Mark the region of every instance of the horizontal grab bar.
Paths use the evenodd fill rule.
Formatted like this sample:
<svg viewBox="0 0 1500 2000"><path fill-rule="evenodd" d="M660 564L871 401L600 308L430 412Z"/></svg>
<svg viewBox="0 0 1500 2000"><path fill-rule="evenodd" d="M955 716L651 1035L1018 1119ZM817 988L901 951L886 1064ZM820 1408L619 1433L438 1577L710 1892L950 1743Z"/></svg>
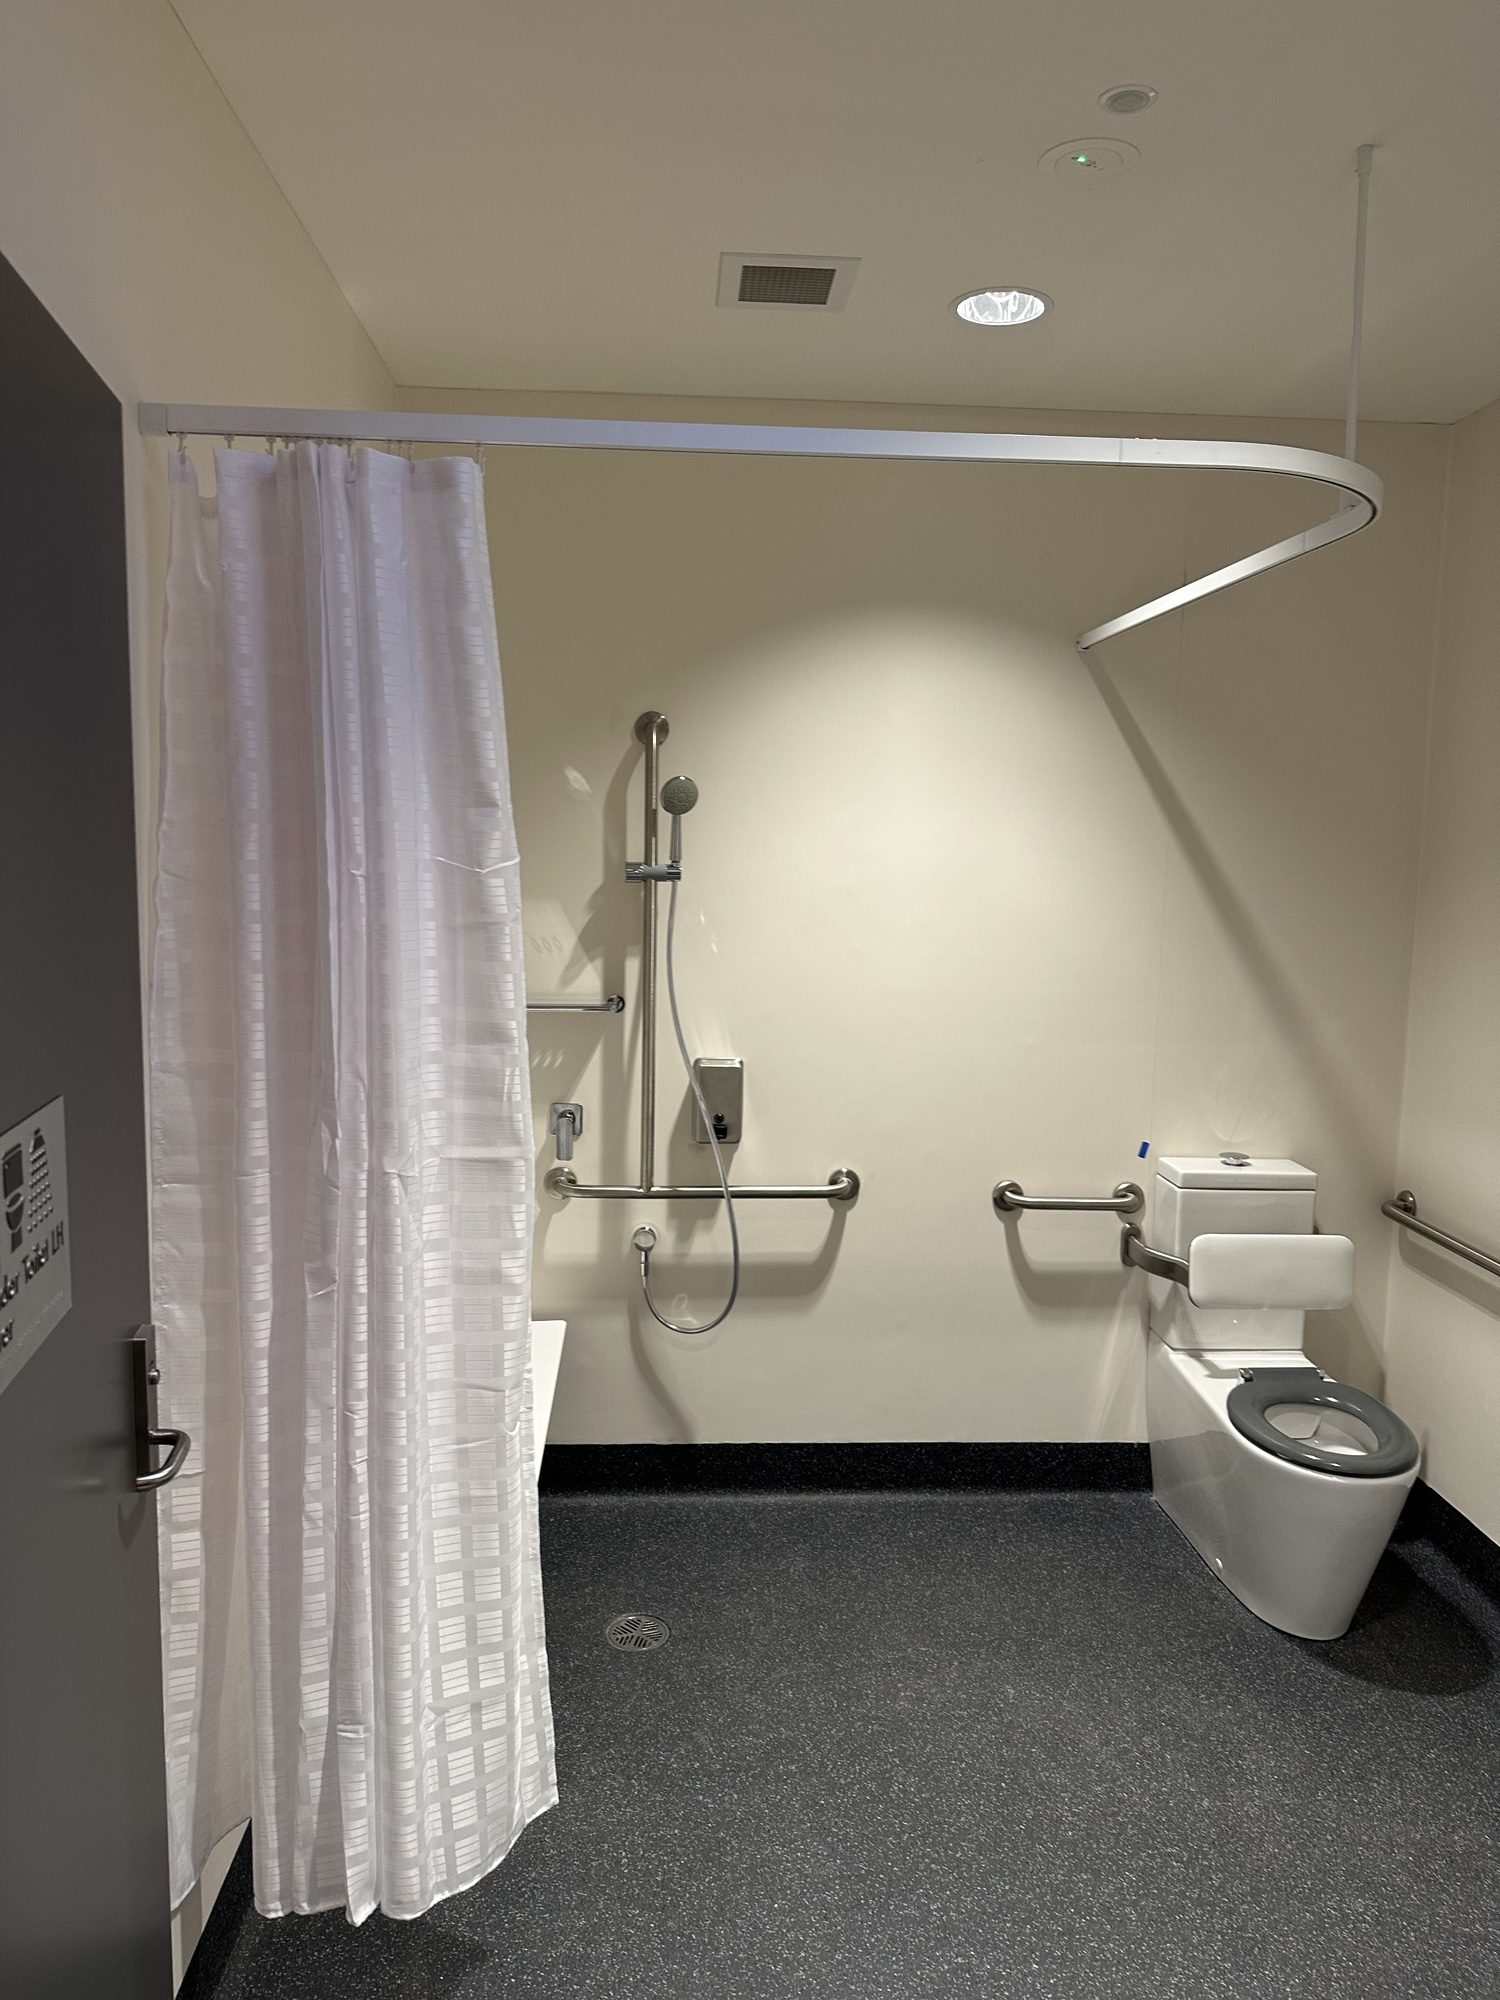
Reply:
<svg viewBox="0 0 1500 2000"><path fill-rule="evenodd" d="M660 1200L664 1199L723 1200L723 1189L717 1184L643 1187L639 1186L587 1184L579 1182L569 1169L554 1166L543 1178L546 1191L562 1199L580 1198L599 1200ZM836 1170L823 1185L730 1185L730 1192L735 1200L752 1199L777 1200L820 1199L853 1202L860 1190L860 1178L853 1169Z"/></svg>
<svg viewBox="0 0 1500 2000"><path fill-rule="evenodd" d="M1494 1275L1500 1276L1500 1260L1434 1226L1419 1217L1416 1196L1410 1189L1403 1189L1391 1200L1382 1204L1381 1213L1396 1223Z"/></svg>
<svg viewBox="0 0 1500 2000"><path fill-rule="evenodd" d="M1063 1197L1026 1195L1018 1182L1010 1180L998 1183L992 1191L992 1198L996 1211L1001 1214L1031 1210L1058 1210L1084 1212L1107 1212L1128 1216L1140 1211L1145 1199L1142 1189L1135 1183L1119 1183L1108 1197Z"/></svg>
<svg viewBox="0 0 1500 2000"><path fill-rule="evenodd" d="M599 1001L527 1001L527 1012L587 1013L608 1013L617 1014L624 1011L625 1001L623 994L612 994Z"/></svg>

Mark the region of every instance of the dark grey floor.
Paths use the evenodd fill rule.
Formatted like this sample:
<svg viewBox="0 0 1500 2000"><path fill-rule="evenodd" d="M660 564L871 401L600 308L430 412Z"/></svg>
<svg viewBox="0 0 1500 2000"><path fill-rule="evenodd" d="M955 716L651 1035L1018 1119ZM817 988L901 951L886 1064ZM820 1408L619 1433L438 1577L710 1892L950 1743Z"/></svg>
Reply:
<svg viewBox="0 0 1500 2000"><path fill-rule="evenodd" d="M1323 2000L1494 2000L1500 1993L1500 1616L1425 1542L1389 1553L1351 1635L1331 1647L1286 1639L1242 1610L1143 1493L1007 1493L887 1496L550 1498L544 1505L549 1631L563 1799L490 1879L417 1922L245 1918L218 1989L223 2000L783 2000L1136 2000L1316 1996ZM663 1651L634 1657L605 1650L603 1624L627 1609L659 1613L673 1630Z"/></svg>

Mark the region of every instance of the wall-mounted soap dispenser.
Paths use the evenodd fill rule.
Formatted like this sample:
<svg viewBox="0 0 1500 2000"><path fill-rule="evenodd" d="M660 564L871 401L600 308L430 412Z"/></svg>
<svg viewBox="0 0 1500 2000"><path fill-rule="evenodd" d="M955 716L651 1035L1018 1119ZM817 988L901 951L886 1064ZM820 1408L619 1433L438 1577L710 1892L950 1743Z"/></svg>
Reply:
<svg viewBox="0 0 1500 2000"><path fill-rule="evenodd" d="M720 1144L737 1144L742 1137L744 1065L742 1059L700 1057L693 1062L693 1070L713 1127L714 1136ZM707 1147L710 1137L695 1099L692 1114L694 1142Z"/></svg>

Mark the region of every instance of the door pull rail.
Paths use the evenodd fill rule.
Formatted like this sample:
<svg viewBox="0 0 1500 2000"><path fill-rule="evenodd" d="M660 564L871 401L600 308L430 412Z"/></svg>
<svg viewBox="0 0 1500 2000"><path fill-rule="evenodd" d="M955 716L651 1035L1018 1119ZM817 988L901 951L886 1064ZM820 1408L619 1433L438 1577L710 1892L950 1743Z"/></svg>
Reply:
<svg viewBox="0 0 1500 2000"><path fill-rule="evenodd" d="M154 1356L154 1329L145 1326L131 1338L134 1415L135 1458L134 1489L139 1492L153 1492L165 1486L179 1474L191 1450L191 1436L182 1429L158 1426L155 1421L155 1393L161 1377ZM168 1457L158 1465L154 1455L159 1447L168 1447Z"/></svg>

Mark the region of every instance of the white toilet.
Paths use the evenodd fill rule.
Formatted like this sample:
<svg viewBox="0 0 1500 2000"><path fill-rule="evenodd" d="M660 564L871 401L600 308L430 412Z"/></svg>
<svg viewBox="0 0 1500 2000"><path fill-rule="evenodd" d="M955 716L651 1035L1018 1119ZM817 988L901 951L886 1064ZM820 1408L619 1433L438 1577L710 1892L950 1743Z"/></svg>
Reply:
<svg viewBox="0 0 1500 2000"><path fill-rule="evenodd" d="M1149 1240L1152 1250L1181 1261L1177 1280L1150 1278L1147 1420L1155 1498L1212 1569L1252 1612L1282 1630L1308 1639L1333 1640L1346 1631L1417 1474L1418 1442L1403 1421L1371 1395L1323 1378L1301 1350L1305 1309L1348 1303L1353 1250L1347 1239L1313 1236L1316 1174L1294 1162L1230 1154L1207 1158L1177 1157L1160 1160Z"/></svg>

